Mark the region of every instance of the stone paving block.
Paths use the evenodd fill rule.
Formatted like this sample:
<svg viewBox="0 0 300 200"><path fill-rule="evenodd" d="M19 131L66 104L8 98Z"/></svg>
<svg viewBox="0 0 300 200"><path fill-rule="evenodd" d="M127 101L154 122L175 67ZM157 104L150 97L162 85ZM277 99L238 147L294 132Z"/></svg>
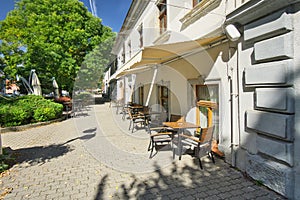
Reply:
<svg viewBox="0 0 300 200"><path fill-rule="evenodd" d="M210 196L204 199L209 200L216 200L221 199L221 198L215 195L211 195L213 196Z"/></svg>
<svg viewBox="0 0 300 200"><path fill-rule="evenodd" d="M223 199L228 199L232 197L232 194L228 192L226 193L224 193L218 194L219 197Z"/></svg>
<svg viewBox="0 0 300 200"><path fill-rule="evenodd" d="M95 200L96 197L103 199L202 199L206 198L225 199L232 197L230 193L236 190L240 190L244 193L252 189L259 192L251 198L262 197L280 197L280 196L262 187L258 187L248 180L243 178L240 173L232 169L225 163L217 158L214 166L209 159L205 165L205 170L200 170L196 162L195 164L193 159L184 156L181 161L177 159L162 167L158 165L151 170L144 173L121 171L115 168L117 166L121 167L130 165L134 166L142 162L145 166L157 159L160 155L153 159L148 159L148 153L145 147L147 147L149 140L148 135L143 143L130 135L120 131L119 127L115 127L106 124L112 123L108 118L101 121L101 127L97 126L97 134L102 134L100 138L93 137L92 139L86 140L74 139L84 136L76 126L74 122L81 119L72 119L32 130L8 133L3 135L4 146L14 145L14 149L25 149L29 146L31 148L37 146L46 148L52 144L63 144L68 141L72 141L66 144L73 149L66 153L50 159L41 165L38 163L27 165L23 163L14 166L14 169L8 177L3 178L1 187L14 187L12 194L6 195L7 199L20 199L29 193L31 198L35 198L34 193L38 195L38 199L74 199ZM105 155L105 157L95 157L86 144L96 139L92 150L95 152L100 145L98 140L107 138L117 146L120 136L114 135L105 135L100 131L109 126L114 129L113 134L123 134L121 138L127 143L121 148L130 148L134 147L140 151L145 151L145 157L136 157L136 154L125 157L117 152ZM89 117L83 118L85 127L81 130L87 130L95 127L94 124L88 124L94 120L92 112ZM108 113L106 105L96 105L102 117L112 115ZM100 151L99 156L109 152ZM24 186L28 189L24 193ZM45 153L51 155L51 151ZM110 160L102 160L107 158L108 156ZM65 131L61 135L61 130ZM143 135L140 131L138 134ZM114 150L109 149L110 152Z"/></svg>
<svg viewBox="0 0 300 200"><path fill-rule="evenodd" d="M175 194L167 195L172 199L179 199L184 197L185 196L181 193L173 193Z"/></svg>
<svg viewBox="0 0 300 200"><path fill-rule="evenodd" d="M196 199L203 199L208 197L208 195L204 192L198 192L200 193L195 193L197 194L193 195Z"/></svg>
<svg viewBox="0 0 300 200"><path fill-rule="evenodd" d="M188 196L184 196L184 199L187 200L192 200L196 199L192 196L186 195Z"/></svg>
<svg viewBox="0 0 300 200"><path fill-rule="evenodd" d="M213 190L208 190L206 193L210 195L215 195L219 194L219 191L215 189L211 189Z"/></svg>

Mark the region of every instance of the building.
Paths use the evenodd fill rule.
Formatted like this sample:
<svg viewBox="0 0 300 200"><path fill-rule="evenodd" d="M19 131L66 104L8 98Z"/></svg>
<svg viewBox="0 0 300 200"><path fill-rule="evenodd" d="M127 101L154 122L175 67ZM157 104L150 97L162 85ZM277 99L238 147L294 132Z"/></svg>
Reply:
<svg viewBox="0 0 300 200"><path fill-rule="evenodd" d="M117 39L114 49L116 56L117 69L107 77L115 91L112 99L124 103L132 101L149 106L153 109L164 111L166 120L171 113L185 115L187 120L194 122L201 119L201 126L205 126L205 121L201 115L198 120L195 112L195 102L201 99L207 99L217 102L219 107L214 114L214 123L217 127L215 132L219 145L219 149L224 152L226 161L273 190L289 198L300 199L300 173L300 89L299 69L300 59L296 54L300 47L300 7L299 0L180 0L137 1L133 0Z"/></svg>

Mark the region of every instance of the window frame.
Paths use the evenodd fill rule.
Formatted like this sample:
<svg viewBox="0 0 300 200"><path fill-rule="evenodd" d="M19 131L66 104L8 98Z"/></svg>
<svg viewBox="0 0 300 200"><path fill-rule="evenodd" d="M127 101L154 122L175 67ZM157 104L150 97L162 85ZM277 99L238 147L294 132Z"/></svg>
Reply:
<svg viewBox="0 0 300 200"><path fill-rule="evenodd" d="M167 2L166 0L162 0L157 3L157 6L159 10L159 16L158 18L159 20L160 34L165 33L163 32L167 31L168 24L167 19Z"/></svg>
<svg viewBox="0 0 300 200"><path fill-rule="evenodd" d="M121 60L123 65L124 63L125 65L125 58L126 60L125 56L126 58L125 53L125 43L123 43L123 47L122 56L122 60Z"/></svg>
<svg viewBox="0 0 300 200"><path fill-rule="evenodd" d="M143 24L142 22L138 28L139 38L140 45L139 45L141 49L144 45L143 36Z"/></svg>
<svg viewBox="0 0 300 200"><path fill-rule="evenodd" d="M222 117L223 117L222 114L222 99L221 82L219 81L210 81L203 84L195 84L194 86L194 90L196 97L196 101L199 101L200 99L198 99L199 93L197 92L199 92L198 88L201 87L207 87L207 89L209 96L210 99L201 99L202 100L212 100L211 94L210 91L213 87L217 88L217 97L217 102L218 108L214 110L213 111L213 124L215 125L215 129L214 138L219 142L223 141L222 140L222 122L223 124Z"/></svg>
<svg viewBox="0 0 300 200"><path fill-rule="evenodd" d="M161 107L162 108L166 111L167 116L168 116L170 107L170 92L168 87L164 85L158 85L158 102ZM165 104L166 102L166 107L164 106ZM162 111L164 110L160 110Z"/></svg>
<svg viewBox="0 0 300 200"><path fill-rule="evenodd" d="M197 6L202 0L193 0L193 7Z"/></svg>
<svg viewBox="0 0 300 200"><path fill-rule="evenodd" d="M128 48L128 53L130 59L132 55L132 46L131 42L132 44L131 40L128 40L127 44Z"/></svg>

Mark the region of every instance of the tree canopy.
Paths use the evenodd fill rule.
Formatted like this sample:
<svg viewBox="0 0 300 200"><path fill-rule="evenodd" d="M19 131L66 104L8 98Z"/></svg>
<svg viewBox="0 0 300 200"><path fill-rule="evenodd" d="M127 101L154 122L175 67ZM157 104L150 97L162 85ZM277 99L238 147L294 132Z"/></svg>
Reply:
<svg viewBox="0 0 300 200"><path fill-rule="evenodd" d="M103 78L108 65L114 58L113 54L111 54L113 43L114 45L114 37L109 37L111 38L107 38L104 42L103 40L100 45L96 47L93 51L86 55L80 70L77 75L75 84L75 88L76 90L81 89L85 89L98 88L102 83Z"/></svg>
<svg viewBox="0 0 300 200"><path fill-rule="evenodd" d="M82 2L75 0L20 0L15 5L15 9L8 13L6 19L0 22L0 55L0 67L4 72L14 78L17 74L27 78L31 69L35 69L41 81L42 87L46 82L50 82L51 78L55 77L61 89L72 90L76 76L86 56L102 43L109 40L115 35L109 27L102 25L101 19L95 17L89 12Z"/></svg>

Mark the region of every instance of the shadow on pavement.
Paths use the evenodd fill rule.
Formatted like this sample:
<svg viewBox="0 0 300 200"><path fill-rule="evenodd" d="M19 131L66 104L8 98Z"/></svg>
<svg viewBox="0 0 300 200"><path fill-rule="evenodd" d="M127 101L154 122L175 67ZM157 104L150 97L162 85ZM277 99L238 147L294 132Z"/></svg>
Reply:
<svg viewBox="0 0 300 200"><path fill-rule="evenodd" d="M57 158L64 155L73 150L69 144L70 143L76 140L88 140L94 137L95 137L95 129L89 129L84 131L84 133L89 133L85 135L71 139L61 144L54 144L46 146L39 146L24 148L22 148L14 150L8 147L7 151L14 159L15 157L15 162L11 165L25 163L29 165L30 166L41 164L48 162L53 158ZM92 132L94 132L93 134L89 134Z"/></svg>
<svg viewBox="0 0 300 200"><path fill-rule="evenodd" d="M235 170L228 167L210 167L208 163L204 163L204 170L199 169L198 163L196 161L191 165L180 166L180 164L174 163L172 167L167 170L161 169L158 165L154 164L157 170L150 176L149 175L145 178L141 178L139 175L129 174L125 182L119 184L117 190L111 191L109 188L112 184L107 181L109 175L105 175L101 180L98 186L98 191L95 200L105 199L109 198L116 199L255 199L259 198L264 199L284 199L284 198L268 190L264 187L257 185L249 180L240 173ZM109 189L105 193L105 188Z"/></svg>
<svg viewBox="0 0 300 200"><path fill-rule="evenodd" d="M100 200L104 199L104 188L107 182L108 175L105 175L101 180L99 184L98 183L97 193L95 198L96 200Z"/></svg>
<svg viewBox="0 0 300 200"><path fill-rule="evenodd" d="M15 159L15 164L27 163L31 166L39 164L43 164L54 158L56 158L62 156L71 151L72 151L71 147L69 145L59 144L53 144L55 145L42 146L38 146L34 147L24 148L13 150L11 148L11 153Z"/></svg>

